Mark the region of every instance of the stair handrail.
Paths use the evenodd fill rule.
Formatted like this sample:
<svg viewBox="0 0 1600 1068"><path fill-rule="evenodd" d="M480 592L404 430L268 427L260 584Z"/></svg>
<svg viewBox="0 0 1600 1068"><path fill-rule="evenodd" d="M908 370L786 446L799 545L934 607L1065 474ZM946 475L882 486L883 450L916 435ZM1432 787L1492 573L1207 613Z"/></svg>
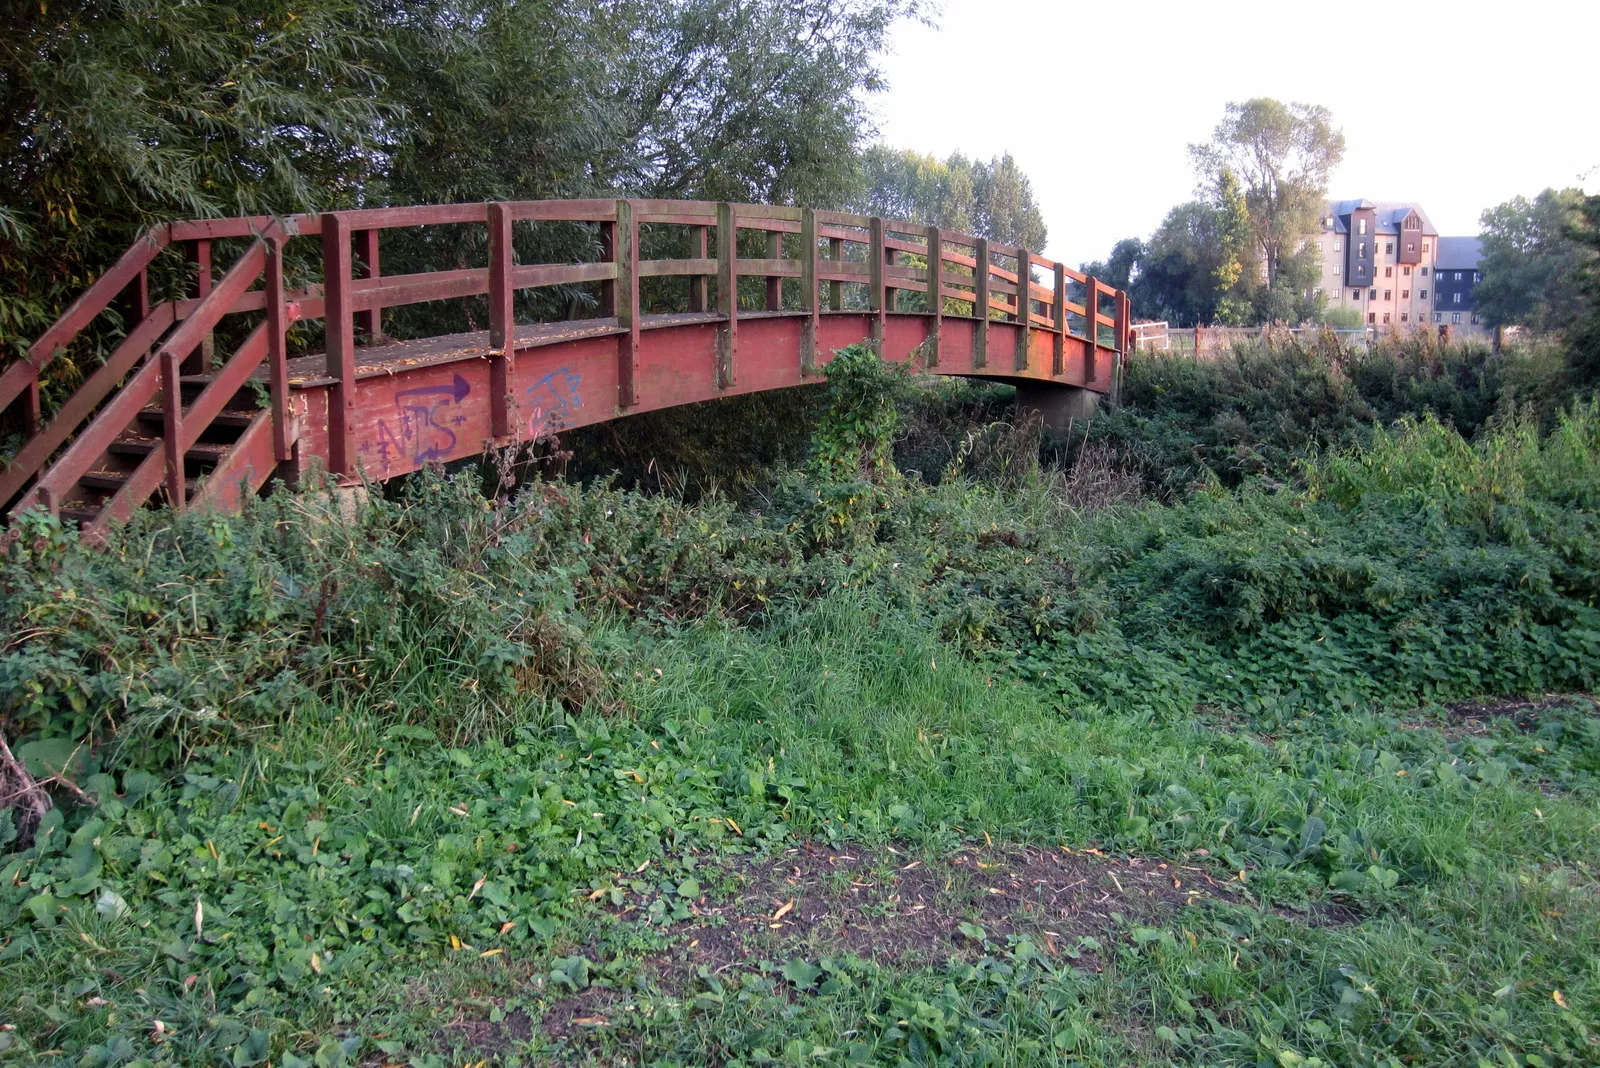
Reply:
<svg viewBox="0 0 1600 1068"><path fill-rule="evenodd" d="M0 411L5 411L24 392L29 392L28 429L31 434L37 431L39 377L46 366L80 334L85 327L107 309L115 298L144 272L157 255L170 244L170 223L153 226L136 239L113 266L84 291L48 329L35 340L24 357L0 373Z"/></svg>
<svg viewBox="0 0 1600 1068"><path fill-rule="evenodd" d="M172 332L58 458L44 472L13 509L15 515L41 504L53 513L58 512L61 494L77 483L107 447L159 390L171 397L178 395L178 360L198 346L265 270L267 260L266 240L279 232L275 220L260 234L187 318ZM172 451L171 425L164 428L165 454ZM171 412L169 403L168 424L175 413L181 426L182 412Z"/></svg>

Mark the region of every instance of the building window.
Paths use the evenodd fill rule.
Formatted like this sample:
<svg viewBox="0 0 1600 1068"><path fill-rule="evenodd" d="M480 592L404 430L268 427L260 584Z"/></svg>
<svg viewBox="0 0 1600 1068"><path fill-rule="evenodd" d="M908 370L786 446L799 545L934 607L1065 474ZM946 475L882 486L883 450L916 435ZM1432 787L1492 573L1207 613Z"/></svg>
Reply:
<svg viewBox="0 0 1600 1068"><path fill-rule="evenodd" d="M1426 300L1428 296L1428 291L1425 289L1421 289L1419 292L1419 299Z"/></svg>
<svg viewBox="0 0 1600 1068"><path fill-rule="evenodd" d="M1419 268L1421 277L1427 277L1429 269L1426 265Z"/></svg>
<svg viewBox="0 0 1600 1068"><path fill-rule="evenodd" d="M1472 281L1475 283L1481 281L1481 273L1474 270Z"/></svg>
<svg viewBox="0 0 1600 1068"><path fill-rule="evenodd" d="M1384 291L1384 301L1388 302L1392 300L1392 290L1386 289Z"/></svg>
<svg viewBox="0 0 1600 1068"><path fill-rule="evenodd" d="M1342 249L1342 242L1336 239L1333 243L1332 247L1334 252L1340 252Z"/></svg>
<svg viewBox="0 0 1600 1068"><path fill-rule="evenodd" d="M1470 317L1470 322L1474 324L1479 324L1479 318L1478 314L1474 313Z"/></svg>
<svg viewBox="0 0 1600 1068"><path fill-rule="evenodd" d="M1358 258L1366 258L1366 242L1360 242L1358 246Z"/></svg>
<svg viewBox="0 0 1600 1068"><path fill-rule="evenodd" d="M1394 246L1393 242L1385 242L1385 254L1387 255L1392 254L1394 250Z"/></svg>
<svg viewBox="0 0 1600 1068"><path fill-rule="evenodd" d="M1423 253L1426 254L1430 251L1430 243L1424 241L1423 246Z"/></svg>
<svg viewBox="0 0 1600 1068"><path fill-rule="evenodd" d="M1363 236L1367 233L1366 220L1363 218L1358 220L1358 234Z"/></svg>
<svg viewBox="0 0 1600 1068"><path fill-rule="evenodd" d="M1375 324L1376 320L1376 313L1370 312L1368 313L1367 322L1370 324Z"/></svg>
<svg viewBox="0 0 1600 1068"><path fill-rule="evenodd" d="M1416 242L1406 242L1406 250L1408 253L1416 251Z"/></svg>
<svg viewBox="0 0 1600 1068"><path fill-rule="evenodd" d="M1383 315L1383 324L1389 324L1391 318L1390 313L1386 312Z"/></svg>
<svg viewBox="0 0 1600 1068"><path fill-rule="evenodd" d="M1456 271L1454 274L1454 281L1461 281L1463 277L1463 273L1460 271Z"/></svg>
<svg viewBox="0 0 1600 1068"><path fill-rule="evenodd" d="M1443 313L1439 312L1435 312L1433 315L1433 323L1443 323Z"/></svg>
<svg viewBox="0 0 1600 1068"><path fill-rule="evenodd" d="M1411 268L1409 266L1405 266L1401 269L1404 276L1410 276L1411 272Z"/></svg>
<svg viewBox="0 0 1600 1068"><path fill-rule="evenodd" d="M1453 312L1451 322L1458 324L1461 322L1461 312Z"/></svg>
<svg viewBox="0 0 1600 1068"><path fill-rule="evenodd" d="M1459 292L1455 292L1457 293L1452 294L1452 303L1457 304L1461 303L1462 294Z"/></svg>
<svg viewBox="0 0 1600 1068"><path fill-rule="evenodd" d="M1351 299L1354 301L1359 302L1361 298L1361 291L1358 289L1352 291Z"/></svg>
<svg viewBox="0 0 1600 1068"><path fill-rule="evenodd" d="M1408 312L1400 312L1400 321L1403 323L1408 322Z"/></svg>
<svg viewBox="0 0 1600 1068"><path fill-rule="evenodd" d="M1393 277L1393 267L1388 265L1385 269L1385 277Z"/></svg>
<svg viewBox="0 0 1600 1068"><path fill-rule="evenodd" d="M1370 290L1369 299L1372 300L1377 300L1377 291L1375 288Z"/></svg>
<svg viewBox="0 0 1600 1068"><path fill-rule="evenodd" d="M1410 297L1410 290L1402 290L1401 295L1401 300L1408 300Z"/></svg>

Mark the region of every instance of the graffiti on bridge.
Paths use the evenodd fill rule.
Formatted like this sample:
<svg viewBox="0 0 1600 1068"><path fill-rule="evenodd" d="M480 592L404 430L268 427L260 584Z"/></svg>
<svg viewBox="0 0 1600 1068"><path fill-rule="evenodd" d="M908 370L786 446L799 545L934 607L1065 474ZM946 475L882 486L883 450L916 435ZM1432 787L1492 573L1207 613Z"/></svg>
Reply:
<svg viewBox="0 0 1600 1068"><path fill-rule="evenodd" d="M459 374L454 374L451 383L400 390L393 397L394 414L376 420L375 440L362 442L358 449L363 458L374 463L380 472L386 473L399 463L407 461L407 468L448 459L457 448L460 428L468 421L461 407L471 391L471 385Z"/></svg>

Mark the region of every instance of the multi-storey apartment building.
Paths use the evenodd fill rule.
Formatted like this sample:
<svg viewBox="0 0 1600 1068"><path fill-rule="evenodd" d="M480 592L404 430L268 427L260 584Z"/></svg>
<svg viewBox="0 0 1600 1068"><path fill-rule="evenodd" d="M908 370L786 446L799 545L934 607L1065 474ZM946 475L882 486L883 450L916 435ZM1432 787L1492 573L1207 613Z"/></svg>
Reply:
<svg viewBox="0 0 1600 1068"><path fill-rule="evenodd" d="M1429 322L1437 303L1434 295L1437 258L1441 238L1424 211L1416 203L1376 203L1363 199L1328 202L1318 238L1321 264L1320 291L1327 299L1329 308L1354 308L1368 327L1412 327Z"/></svg>
<svg viewBox="0 0 1600 1068"><path fill-rule="evenodd" d="M1480 263L1482 252L1481 239L1474 237L1440 237L1437 244L1432 322L1442 326L1448 326L1453 334L1479 334L1488 332L1479 322L1473 292L1481 277Z"/></svg>

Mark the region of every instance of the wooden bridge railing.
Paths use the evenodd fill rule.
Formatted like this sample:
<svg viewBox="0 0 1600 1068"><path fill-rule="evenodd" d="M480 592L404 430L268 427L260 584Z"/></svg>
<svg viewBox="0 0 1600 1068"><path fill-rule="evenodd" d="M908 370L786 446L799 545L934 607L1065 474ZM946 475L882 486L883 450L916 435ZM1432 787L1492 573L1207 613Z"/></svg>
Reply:
<svg viewBox="0 0 1600 1068"><path fill-rule="evenodd" d="M496 438L506 436L512 403L509 369L516 337L515 294L546 286L598 286L597 317L618 327L618 409L635 404L644 278L686 278L686 311L715 314L720 324L716 367L719 389L736 381L740 317L755 311L739 298L741 280L761 280L760 311L802 314L804 374L814 372L818 323L827 314L846 311L845 286L861 288L874 337L882 340L887 316L912 312L930 320L926 360L936 368L946 320L973 321L972 372L1004 375L1008 367L1025 368L1034 330L1051 335L1057 376L1069 336L1086 342L1088 379L1095 379L1097 361L1127 350L1131 323L1126 295L1028 250L934 227L823 210L710 202L595 199L480 203L177 222L152 228L0 377L0 411L21 403L26 442L0 473L0 504L56 506L147 401L160 396L164 413L159 479L144 470L107 503L123 515L162 484L173 507L185 505L183 456L226 400L266 363L272 452L287 458L299 432L288 399L288 327L297 320L326 319L325 370L329 385L327 465L335 474L355 475L354 415L358 336L380 341L385 309L442 300L488 296L491 381L505 399L491 408ZM488 265L390 276L381 272L383 231L438 225L482 226L487 231ZM40 376L49 364L119 299L128 325L118 346L46 423L40 404ZM514 229L519 222L569 222L597 227L599 259L589 262L518 264ZM199 398L185 398L182 386L207 375L211 338L225 318L253 315L244 345L218 370ZM150 276L157 256L181 248L192 273L191 296L150 303ZM284 247L319 238L321 279L295 291L285 288ZM641 259L641 226L687 228L689 257ZM213 242L245 238L248 247L220 280L213 279ZM990 350L988 322L1020 323L1011 357ZM739 234L754 231L765 235L762 257L739 256ZM787 279L798 280L799 305L784 307Z"/></svg>

